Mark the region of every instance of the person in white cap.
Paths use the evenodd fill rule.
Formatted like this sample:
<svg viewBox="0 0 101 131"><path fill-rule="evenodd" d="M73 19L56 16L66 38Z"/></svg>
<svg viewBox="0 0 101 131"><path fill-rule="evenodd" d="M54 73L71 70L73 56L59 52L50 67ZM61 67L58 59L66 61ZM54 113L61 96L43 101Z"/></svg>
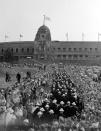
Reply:
<svg viewBox="0 0 101 131"><path fill-rule="evenodd" d="M55 99L51 102L55 104L57 103L57 100Z"/></svg>
<svg viewBox="0 0 101 131"><path fill-rule="evenodd" d="M62 105L63 107L64 103L63 100L62 102L61 100L60 105Z"/></svg>
<svg viewBox="0 0 101 131"><path fill-rule="evenodd" d="M48 105L50 104L46 104L45 109L45 111L49 111L50 106Z"/></svg>
<svg viewBox="0 0 101 131"><path fill-rule="evenodd" d="M64 109L62 108L59 109L59 114L57 115L59 115L58 117L59 119L59 116L63 116L64 118Z"/></svg>
<svg viewBox="0 0 101 131"><path fill-rule="evenodd" d="M40 110L37 114L39 118L43 115L43 112L41 111Z"/></svg>
<svg viewBox="0 0 101 131"><path fill-rule="evenodd" d="M45 110L43 107L39 109L41 110L40 111L44 112Z"/></svg>

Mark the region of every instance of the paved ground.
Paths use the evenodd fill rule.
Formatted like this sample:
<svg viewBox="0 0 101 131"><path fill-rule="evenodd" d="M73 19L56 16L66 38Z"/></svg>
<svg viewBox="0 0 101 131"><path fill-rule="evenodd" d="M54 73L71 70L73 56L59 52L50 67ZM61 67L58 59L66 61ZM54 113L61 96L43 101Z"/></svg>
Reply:
<svg viewBox="0 0 101 131"><path fill-rule="evenodd" d="M4 68L0 67L0 88L5 88L12 85L16 82L16 74L19 72L20 73L22 78L26 76L26 72L29 71L33 74L32 75L34 74L35 70L36 69L30 68L26 68L28 67L24 68L16 67L8 68ZM11 78L11 81L6 83L5 81L5 77L6 71L10 74Z"/></svg>
<svg viewBox="0 0 101 131"><path fill-rule="evenodd" d="M5 82L5 78L1 77L0 80L0 88L8 88L6 87L13 85L11 84L15 84L14 83L13 79L11 82Z"/></svg>

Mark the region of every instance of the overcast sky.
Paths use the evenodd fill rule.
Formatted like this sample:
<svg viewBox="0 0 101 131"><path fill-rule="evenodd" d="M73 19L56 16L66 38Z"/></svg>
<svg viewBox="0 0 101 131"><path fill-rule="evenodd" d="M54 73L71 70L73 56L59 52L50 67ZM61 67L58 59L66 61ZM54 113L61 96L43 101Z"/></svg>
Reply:
<svg viewBox="0 0 101 131"><path fill-rule="evenodd" d="M51 21L46 21L46 24L50 29L52 37L52 40L58 40L63 41L67 40L66 35L67 31L68 33L68 38L71 42L73 40L78 41L82 40L82 31L84 34L84 39L85 41L89 40L96 41L98 40L98 32L101 33L101 0L0 0L0 41L4 41L4 38L5 34L9 36L10 37L6 40L9 41L15 41L19 40L19 34L23 34L23 36L22 40L28 41L33 41L35 37L35 35L38 29L43 23L43 16L44 14L49 17L50 17Z"/></svg>

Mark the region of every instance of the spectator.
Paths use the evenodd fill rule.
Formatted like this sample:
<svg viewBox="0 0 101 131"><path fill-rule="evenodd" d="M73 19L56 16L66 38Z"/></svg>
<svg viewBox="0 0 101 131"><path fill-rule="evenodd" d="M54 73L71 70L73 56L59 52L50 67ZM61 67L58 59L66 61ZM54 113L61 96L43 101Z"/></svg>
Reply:
<svg viewBox="0 0 101 131"><path fill-rule="evenodd" d="M27 79L31 79L31 72L29 71L27 71L26 76L27 74Z"/></svg>
<svg viewBox="0 0 101 131"><path fill-rule="evenodd" d="M18 72L16 76L18 84L19 83L20 83L21 76L22 75Z"/></svg>
<svg viewBox="0 0 101 131"><path fill-rule="evenodd" d="M5 81L8 82L10 81L10 76L8 72L6 72L6 74Z"/></svg>

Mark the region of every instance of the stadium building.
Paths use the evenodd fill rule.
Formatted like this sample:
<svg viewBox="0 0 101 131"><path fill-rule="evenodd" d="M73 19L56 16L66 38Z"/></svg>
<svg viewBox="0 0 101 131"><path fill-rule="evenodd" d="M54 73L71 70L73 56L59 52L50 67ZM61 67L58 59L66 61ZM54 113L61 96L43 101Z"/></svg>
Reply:
<svg viewBox="0 0 101 131"><path fill-rule="evenodd" d="M101 64L101 42L93 41L52 41L51 39L51 35L50 31L48 27L44 25L42 25L38 30L34 41L24 41L8 42L4 42L0 43L0 61L17 61L29 58L33 60L43 61L56 62L82 63L88 64L86 63L95 64Z"/></svg>

